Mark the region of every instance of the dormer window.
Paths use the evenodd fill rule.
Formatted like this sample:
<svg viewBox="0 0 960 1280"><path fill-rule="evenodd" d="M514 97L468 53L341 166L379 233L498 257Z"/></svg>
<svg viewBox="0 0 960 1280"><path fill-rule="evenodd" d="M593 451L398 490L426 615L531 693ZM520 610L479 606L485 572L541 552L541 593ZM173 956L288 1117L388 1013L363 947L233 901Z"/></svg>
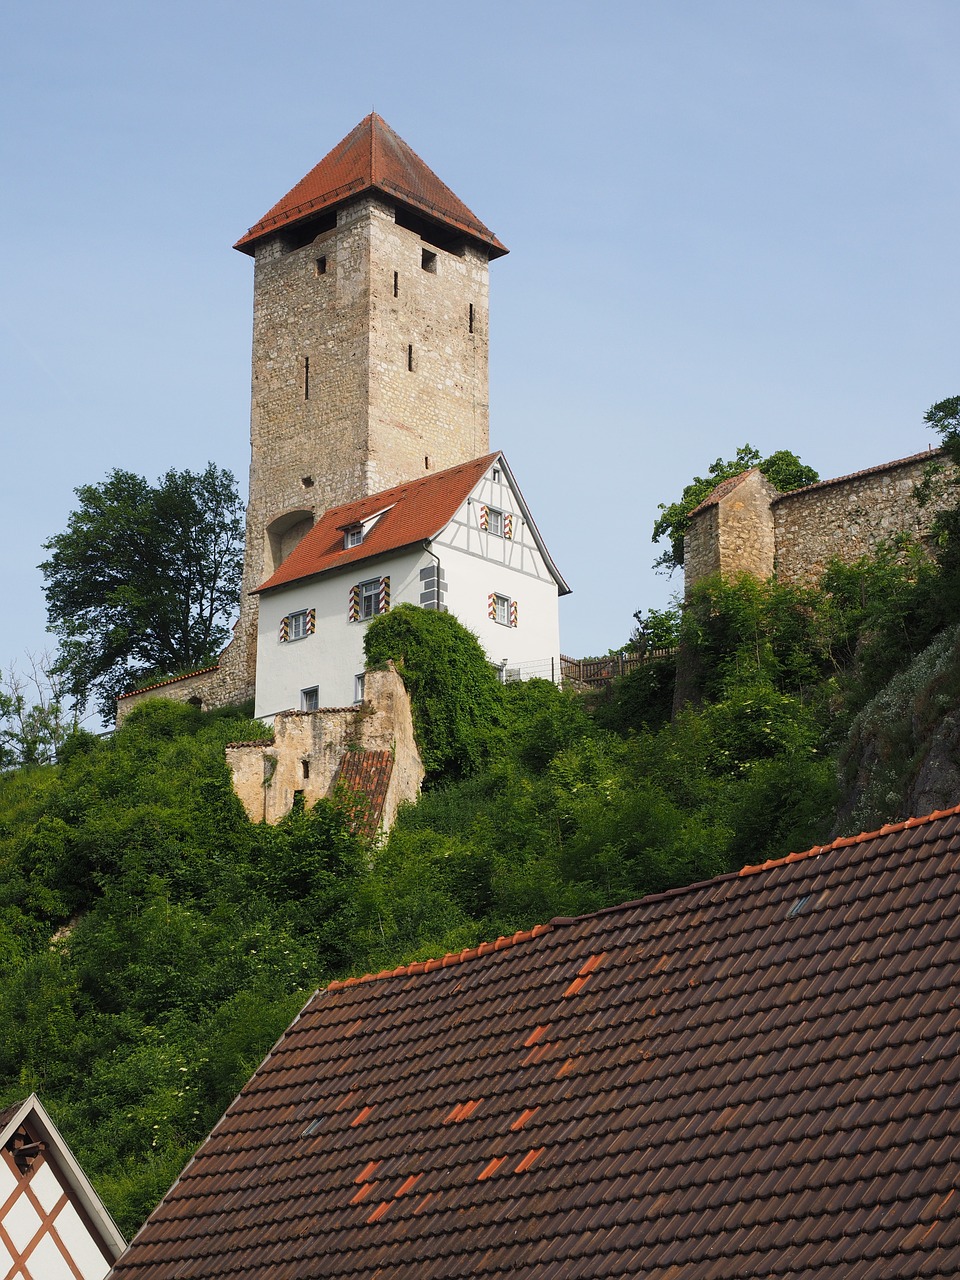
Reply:
<svg viewBox="0 0 960 1280"><path fill-rule="evenodd" d="M344 533L344 546L346 550L357 546L361 544L363 539L363 527L360 523L347 528Z"/></svg>

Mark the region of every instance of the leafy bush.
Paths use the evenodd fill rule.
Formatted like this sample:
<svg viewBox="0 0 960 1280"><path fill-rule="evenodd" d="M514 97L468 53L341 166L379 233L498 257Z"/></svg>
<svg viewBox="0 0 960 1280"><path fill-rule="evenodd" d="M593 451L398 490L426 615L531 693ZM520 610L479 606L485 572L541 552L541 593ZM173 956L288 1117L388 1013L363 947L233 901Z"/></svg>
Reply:
<svg viewBox="0 0 960 1280"><path fill-rule="evenodd" d="M499 726L502 714L502 687L477 638L451 614L403 604L375 618L367 629L364 641L367 665L372 667L392 659L410 695L417 741L423 763L431 782L465 776L477 771L487 758L492 731Z"/></svg>

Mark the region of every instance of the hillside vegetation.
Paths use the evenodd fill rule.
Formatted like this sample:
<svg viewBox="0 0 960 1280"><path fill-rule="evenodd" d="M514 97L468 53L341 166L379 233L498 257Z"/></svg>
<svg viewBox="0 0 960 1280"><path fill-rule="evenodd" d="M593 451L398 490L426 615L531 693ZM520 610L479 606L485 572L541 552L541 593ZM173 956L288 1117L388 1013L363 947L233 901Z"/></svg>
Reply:
<svg viewBox="0 0 960 1280"><path fill-rule="evenodd" d="M559 916L585 912L765 860L909 813L916 796L960 802L960 557L954 526L939 524L936 559L907 542L851 566L833 565L818 590L752 581L702 583L680 618L661 614L641 620L640 634L679 638L690 703L672 715L676 662L652 661L601 694L560 690L543 681L501 687L475 640L449 616L403 606L370 623L368 662L395 661L410 690L429 786L381 845L357 837L336 800L291 815L274 828L250 824L231 788L223 744L260 736L264 727L241 716L156 701L137 709L111 739L74 733L54 764L15 768L0 777L0 1104L37 1090L125 1231L132 1233L313 988L330 979L455 950Z"/></svg>

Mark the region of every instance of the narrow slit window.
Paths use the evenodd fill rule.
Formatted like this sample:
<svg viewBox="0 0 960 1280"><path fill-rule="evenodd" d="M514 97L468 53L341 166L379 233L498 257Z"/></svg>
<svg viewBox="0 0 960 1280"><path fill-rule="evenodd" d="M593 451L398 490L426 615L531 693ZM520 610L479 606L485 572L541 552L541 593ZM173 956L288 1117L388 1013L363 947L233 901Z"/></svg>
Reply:
<svg viewBox="0 0 960 1280"><path fill-rule="evenodd" d="M413 344L408 344L407 351L407 368L410 372L414 371L414 353Z"/></svg>
<svg viewBox="0 0 960 1280"><path fill-rule="evenodd" d="M302 759L302 775L304 780L308 780L310 776L310 761L307 759Z"/></svg>
<svg viewBox="0 0 960 1280"><path fill-rule="evenodd" d="M474 333L474 320L475 322L474 304L470 303L469 306L469 317L468 322L470 335Z"/></svg>
<svg viewBox="0 0 960 1280"><path fill-rule="evenodd" d="M304 356L304 398L305 400L309 399L310 383L310 365L309 356Z"/></svg>
<svg viewBox="0 0 960 1280"><path fill-rule="evenodd" d="M393 295L396 299L399 295L399 275L398 271L393 271Z"/></svg>

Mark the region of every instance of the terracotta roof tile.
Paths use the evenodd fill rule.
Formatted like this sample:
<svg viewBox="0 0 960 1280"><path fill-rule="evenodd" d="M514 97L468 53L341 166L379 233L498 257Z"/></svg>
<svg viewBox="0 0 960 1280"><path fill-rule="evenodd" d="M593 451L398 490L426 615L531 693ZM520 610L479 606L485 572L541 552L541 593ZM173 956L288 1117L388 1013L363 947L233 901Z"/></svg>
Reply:
<svg viewBox="0 0 960 1280"><path fill-rule="evenodd" d="M488 469L502 455L492 453L482 457L331 509L326 512L275 572L257 590L262 591L352 564L432 538L446 525ZM359 545L349 548L344 547L344 528L363 522L383 512Z"/></svg>
<svg viewBox="0 0 960 1280"><path fill-rule="evenodd" d="M960 807L823 845L727 876L576 919L565 919L433 961L337 983L316 994L237 1099L115 1271L124 1280L307 1277L418 1280L631 1276L703 1280L734 1276L861 1277L960 1275L960 1146ZM577 978L588 978L580 996L563 998ZM322 1132L302 1136L311 1119L323 1120ZM482 1097L464 1124L451 1119Z"/></svg>
<svg viewBox="0 0 960 1280"><path fill-rule="evenodd" d="M135 696L198 676L214 672L219 669L219 664L215 664L160 681L150 685L127 691L117 697L117 701L130 697Z"/></svg>
<svg viewBox="0 0 960 1280"><path fill-rule="evenodd" d="M394 759L390 751L348 750L343 756L334 781L334 788L341 788L347 793L345 802L351 814L351 824L355 829L372 836L379 827L393 769Z"/></svg>
<svg viewBox="0 0 960 1280"><path fill-rule="evenodd" d="M370 190L376 190L434 220L457 229L486 248L492 258L506 254L507 248L450 190L378 114L369 114L233 246L249 254L258 240Z"/></svg>
<svg viewBox="0 0 960 1280"><path fill-rule="evenodd" d="M931 448L922 452L899 459L880 464L845 475L820 481L814 484L782 493L771 501L778 503L810 491L845 483L849 481L896 469L922 461L936 461L944 458L943 450L939 448Z"/></svg>

